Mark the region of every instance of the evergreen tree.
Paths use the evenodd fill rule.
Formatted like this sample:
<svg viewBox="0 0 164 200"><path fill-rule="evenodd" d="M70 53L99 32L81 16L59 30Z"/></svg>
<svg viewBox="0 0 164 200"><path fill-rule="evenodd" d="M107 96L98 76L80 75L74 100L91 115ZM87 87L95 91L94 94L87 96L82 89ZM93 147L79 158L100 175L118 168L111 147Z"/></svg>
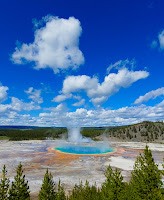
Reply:
<svg viewBox="0 0 164 200"><path fill-rule="evenodd" d="M76 183L72 191L72 193L69 197L69 200L77 200L75 199L81 200L80 197L80 195L82 191L83 186L81 181L80 185L76 185Z"/></svg>
<svg viewBox="0 0 164 200"><path fill-rule="evenodd" d="M100 192L99 189L97 189L96 185L90 186L89 187L89 183L87 180L84 186L81 181L80 185L75 185L74 189L72 190L72 194L69 196L69 200L101 200Z"/></svg>
<svg viewBox="0 0 164 200"><path fill-rule="evenodd" d="M86 200L84 199L89 200L100 200L101 198L100 197L100 193L98 189L97 188L96 184L91 186L90 186L88 181L87 180L83 188L83 195L82 196L84 197L83 200Z"/></svg>
<svg viewBox="0 0 164 200"><path fill-rule="evenodd" d="M52 177L51 173L48 172L48 168L44 177L43 182L41 189L39 193L39 200L55 200L57 197L57 195L55 191L55 184L53 180L53 175Z"/></svg>
<svg viewBox="0 0 164 200"><path fill-rule="evenodd" d="M66 198L64 188L61 184L60 179L59 181L58 187L57 198L55 199L60 200L66 200Z"/></svg>
<svg viewBox="0 0 164 200"><path fill-rule="evenodd" d="M14 181L12 183L11 187L9 191L9 200L29 200L30 198L30 193L28 183L28 181L25 181L25 175L23 175L22 165L21 162L18 166L17 171L17 173L15 177L14 176Z"/></svg>
<svg viewBox="0 0 164 200"><path fill-rule="evenodd" d="M9 179L7 178L6 177L7 173L5 164L2 171L2 178L0 182L0 200L7 200L8 198L9 183Z"/></svg>
<svg viewBox="0 0 164 200"><path fill-rule="evenodd" d="M105 173L106 179L105 183L102 186L101 194L102 198L103 199L107 199L116 200L125 199L124 195L125 195L126 184L123 181L123 176L121 174L121 170L120 172L117 168L114 173L113 171L110 165L109 165Z"/></svg>
<svg viewBox="0 0 164 200"><path fill-rule="evenodd" d="M130 187L133 188L134 196L133 200L134 199L145 199L150 200L148 199L159 200L164 199L164 197L161 192L162 192L162 186L163 184L161 180L162 176L162 170L161 172L158 168L158 166L154 161L151 150L149 149L147 145L146 144L146 148L144 150L143 155L140 154L137 159L135 163L133 172L132 173L132 177L130 183Z"/></svg>

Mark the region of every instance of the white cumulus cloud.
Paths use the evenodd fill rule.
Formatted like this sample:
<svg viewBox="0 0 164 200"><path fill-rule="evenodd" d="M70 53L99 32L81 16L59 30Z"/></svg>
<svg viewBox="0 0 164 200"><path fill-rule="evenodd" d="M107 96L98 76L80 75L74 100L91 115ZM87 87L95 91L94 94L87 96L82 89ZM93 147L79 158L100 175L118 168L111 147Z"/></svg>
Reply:
<svg viewBox="0 0 164 200"><path fill-rule="evenodd" d="M150 45L151 48L153 49L159 47L159 50L163 50L164 48L164 30L162 30L162 31L158 33L158 35L157 39L152 41Z"/></svg>
<svg viewBox="0 0 164 200"><path fill-rule="evenodd" d="M92 78L86 75L80 75L76 76L70 76L66 77L66 78L63 83L63 87L62 91L63 93L68 95L69 94L73 92L78 92L79 90L83 90L87 91L95 88L96 89L98 83L98 79L96 77Z"/></svg>
<svg viewBox="0 0 164 200"><path fill-rule="evenodd" d="M14 111L21 111L25 110L29 111L34 110L39 110L40 108L40 106L36 105L35 102L31 101L30 103L22 102L24 101L17 99L19 98L13 97L11 98L12 100L11 104L9 104L9 108Z"/></svg>
<svg viewBox="0 0 164 200"><path fill-rule="evenodd" d="M6 100L7 98L7 91L9 88L5 86L1 86L0 84L0 103Z"/></svg>
<svg viewBox="0 0 164 200"><path fill-rule="evenodd" d="M56 106L58 107L52 107L44 109L46 110L50 110L52 112L63 112L64 113L67 109L67 108L66 104L62 103L58 105Z"/></svg>
<svg viewBox="0 0 164 200"><path fill-rule="evenodd" d="M35 119L36 123L41 124L45 124L45 123L50 126L52 125L59 126L65 126L70 124L70 123L76 126L76 125L87 126L106 126L125 125L137 123L144 121L152 121L163 120L164 116L164 100L158 104L154 106L138 105L140 106L132 106L128 107L128 106L117 109L105 109L103 108L90 110L82 108L79 108L72 112L65 111L64 114L64 122L63 119L63 112L58 113L58 107L51 109L52 112L48 113L47 112L41 113L40 113L38 118Z"/></svg>
<svg viewBox="0 0 164 200"><path fill-rule="evenodd" d="M31 87L26 91L24 92L27 93L29 95L28 98L33 100L35 102L39 104L43 103L43 98L41 96L41 90L33 89L35 88Z"/></svg>
<svg viewBox="0 0 164 200"><path fill-rule="evenodd" d="M128 68L124 67L120 69L119 68L117 73L110 73L109 75L105 76L104 81L100 83L97 77L92 77L94 78L85 75L73 76L67 76L63 83L62 93L60 96L54 97L60 100L59 97L63 97L64 97L64 101L68 96L72 95L72 93L78 92L85 91L87 95L91 100L93 104L97 105L101 105L104 102L111 96L118 92L121 88L126 88L130 86L133 83L141 79L143 79L149 76L149 73L146 71L137 71L129 70ZM61 102L63 99L61 98Z"/></svg>
<svg viewBox="0 0 164 200"><path fill-rule="evenodd" d="M160 47L160 49L164 49L164 30L160 32L158 36Z"/></svg>
<svg viewBox="0 0 164 200"><path fill-rule="evenodd" d="M159 96L164 95L164 87L154 90L151 91L147 93L143 96L141 96L137 99L135 100L134 104L139 104L145 102L149 101L148 100L157 98Z"/></svg>
<svg viewBox="0 0 164 200"><path fill-rule="evenodd" d="M77 125L84 126L105 126L124 125L137 123L143 121L155 121L164 119L164 100L154 106L138 105L140 106L130 106L122 107L118 109L110 109L106 108L92 109L77 108L76 110L71 112L67 110L66 105L60 104L56 107L46 108L47 112L41 111L39 115L34 117L29 114L20 114L19 111L24 110L29 110L33 108L29 103L28 106L25 102L21 102L17 99L14 99L12 104L12 106L0 104L0 124L14 124L27 125L50 126L68 126L71 124L75 126ZM13 107L13 109L10 108Z"/></svg>
<svg viewBox="0 0 164 200"><path fill-rule="evenodd" d="M81 99L80 101L73 104L72 105L76 107L79 107L85 104L85 99Z"/></svg>
<svg viewBox="0 0 164 200"><path fill-rule="evenodd" d="M15 97L12 97L11 99L11 103L7 104L0 104L0 114L4 115L13 111L19 112L24 111L38 110L42 108L38 105L36 105L36 103L32 101L28 103L25 102Z"/></svg>
<svg viewBox="0 0 164 200"><path fill-rule="evenodd" d="M72 95L71 94L67 95L66 95L60 94L62 95L59 95L52 99L54 100L51 101L56 102L61 102L66 100L67 99L72 97Z"/></svg>
<svg viewBox="0 0 164 200"><path fill-rule="evenodd" d="M12 55L12 61L17 64L22 64L26 62L35 62L35 69L47 68L48 67L53 69L54 73L58 73L60 70L64 70L70 68L75 69L79 67L80 65L84 63L84 58L82 53L79 48L79 38L81 34L82 30L79 20L74 18L75 17L70 17L67 19L60 18L52 16L48 16L43 18L42 22L44 21L45 25L35 30L34 38L34 42L29 44L24 43L20 46L15 48L15 52Z"/></svg>

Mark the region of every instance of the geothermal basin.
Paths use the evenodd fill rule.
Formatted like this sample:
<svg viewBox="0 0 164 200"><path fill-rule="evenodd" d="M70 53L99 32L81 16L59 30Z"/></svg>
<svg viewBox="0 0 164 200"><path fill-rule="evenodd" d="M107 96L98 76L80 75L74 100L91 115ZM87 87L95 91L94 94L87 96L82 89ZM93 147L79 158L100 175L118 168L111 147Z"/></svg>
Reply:
<svg viewBox="0 0 164 200"><path fill-rule="evenodd" d="M104 145L104 141L85 143L77 144L73 142L70 142L58 140L48 140L40 141L42 140L24 141L14 141L0 140L0 169L1 171L5 163L8 172L7 175L10 179L10 183L12 182L16 173L17 166L21 162L23 166L24 173L29 184L32 197L31 199L38 199L37 196L42 184L43 179L47 168L48 168L52 175L55 182L58 183L60 178L62 185L63 183L67 194L71 191L75 184L79 184L82 180L84 184L87 179L91 185L96 183L99 188L105 180L104 173L109 164L114 168L119 168L122 172L125 181L129 181L134 164L138 155L143 152L146 144L141 142L123 142L113 141L112 142L110 138L110 146L106 144ZM164 156L164 144L154 143L148 143L151 150L156 163L158 164L161 170ZM79 154L72 152L74 153L64 152L64 149L57 149L60 148L66 147L74 145L72 147L78 146ZM97 154L97 149L90 147L97 147L103 151L103 147L107 147L104 149L109 152L107 153L102 152ZM89 148L89 152L81 155L81 146L84 147L85 145L85 150ZM108 148L113 148L110 153ZM109 144L109 139L105 139ZM2 173L0 172L0 178L2 177ZM67 152L71 150L66 148ZM35 196L37 198L32 198Z"/></svg>

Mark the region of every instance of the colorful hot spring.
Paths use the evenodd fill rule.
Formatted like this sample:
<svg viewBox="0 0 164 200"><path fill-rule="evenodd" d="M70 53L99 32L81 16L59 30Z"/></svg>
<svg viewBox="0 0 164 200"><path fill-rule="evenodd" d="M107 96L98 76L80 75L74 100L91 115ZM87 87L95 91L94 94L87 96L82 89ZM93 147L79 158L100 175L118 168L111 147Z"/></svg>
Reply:
<svg viewBox="0 0 164 200"><path fill-rule="evenodd" d="M82 155L82 154L86 155L85 154L89 155L93 154L91 155L96 154L103 154L107 153L114 152L114 149L112 148L107 147L103 148L105 147L101 147L85 146L72 145L70 146L64 146L55 148L55 149L60 151L64 153L80 154Z"/></svg>

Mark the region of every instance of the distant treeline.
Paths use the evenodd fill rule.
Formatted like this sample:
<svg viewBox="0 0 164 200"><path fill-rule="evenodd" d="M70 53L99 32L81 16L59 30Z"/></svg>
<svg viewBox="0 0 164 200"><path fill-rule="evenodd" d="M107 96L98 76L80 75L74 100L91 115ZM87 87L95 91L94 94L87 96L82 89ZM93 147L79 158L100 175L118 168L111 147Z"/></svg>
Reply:
<svg viewBox="0 0 164 200"><path fill-rule="evenodd" d="M93 139L96 137L101 135L106 132L107 129L112 129L113 127L108 128L104 127L85 127L81 129L81 134L85 137L89 137Z"/></svg>
<svg viewBox="0 0 164 200"><path fill-rule="evenodd" d="M93 139L94 140L100 140L102 135L111 138L109 137L117 138L122 140L137 141L146 141L150 142L155 141L163 141L164 139L164 122L160 121L156 122L144 121L144 122L132 125L126 126L101 127L85 127L81 128L81 134L85 137L89 137ZM19 140L44 140L48 138L54 139L63 137L63 135L66 139L68 136L68 132L67 128L50 128L44 127L46 128L32 127L4 127L6 128L0 127L0 139Z"/></svg>
<svg viewBox="0 0 164 200"><path fill-rule="evenodd" d="M107 167L105 174L106 180L99 189L96 185L90 185L88 181L84 184L81 182L78 186L77 184L67 197L64 188L59 179L58 187L54 182L52 174L47 170L45 174L41 188L38 195L38 200L143 200L164 200L164 189L162 180L162 175L164 175L164 170L159 170L157 165L154 161L151 150L150 150L147 145L142 155L140 154L135 162L134 169L131 174L131 179L129 183L123 181L123 177L120 170L118 169L113 170L109 164L108 169ZM0 181L0 200L30 200L30 189L28 185L28 181L25 180L25 176L22 169L22 164L20 163L17 169L17 173L10 187L9 186L10 181L7 177L7 172L5 164L2 173L2 178ZM101 177L98 178L101 179Z"/></svg>
<svg viewBox="0 0 164 200"><path fill-rule="evenodd" d="M59 138L60 138L64 135L67 139L68 135L68 131L67 128L45 128L31 127L31 129L23 129L23 126L21 129L13 127L8 127L10 128L1 128L0 131L0 139L6 139L18 141L19 140L44 140L48 138L54 139ZM93 139L98 136L102 135L108 129L104 127L85 127L81 129L81 134L85 137L89 137ZM109 127L108 130L111 129L115 128L117 127Z"/></svg>
<svg viewBox="0 0 164 200"><path fill-rule="evenodd" d="M53 138L51 139L60 138L62 134L67 133L67 129L65 128L36 128L34 129L0 129L0 138L4 139L8 138L10 140L16 140L14 141L21 140L44 140L48 138Z"/></svg>

